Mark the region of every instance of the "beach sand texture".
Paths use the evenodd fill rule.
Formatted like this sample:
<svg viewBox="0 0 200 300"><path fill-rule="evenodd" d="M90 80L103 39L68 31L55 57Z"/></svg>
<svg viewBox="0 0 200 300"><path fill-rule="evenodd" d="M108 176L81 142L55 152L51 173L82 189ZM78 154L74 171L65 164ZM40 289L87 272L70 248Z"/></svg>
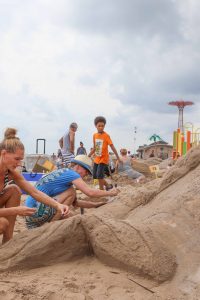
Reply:
<svg viewBox="0 0 200 300"><path fill-rule="evenodd" d="M111 202L97 209L86 210L84 215L78 214L68 220L58 221L27 232L22 218L18 218L14 238L0 248L0 299L74 299L97 300L111 299L138 300L143 299L148 300L159 299L163 300L182 299L200 299L200 273L199 269L200 255L200 184L200 146L190 150L184 158L180 158L176 164L162 173L163 177L149 181L145 184L131 184L130 180L115 178L121 191L119 195Z"/></svg>

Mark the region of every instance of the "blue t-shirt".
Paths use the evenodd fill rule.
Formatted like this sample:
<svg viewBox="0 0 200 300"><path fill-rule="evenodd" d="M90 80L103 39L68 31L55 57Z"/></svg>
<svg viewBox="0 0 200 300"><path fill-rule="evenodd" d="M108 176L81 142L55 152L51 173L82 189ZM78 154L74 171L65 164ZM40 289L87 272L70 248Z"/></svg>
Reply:
<svg viewBox="0 0 200 300"><path fill-rule="evenodd" d="M53 197L65 191L71 187L72 185L72 181L81 177L78 173L70 169L58 169L44 176L36 183L35 187L46 194L51 197ZM25 205L28 207L37 207L41 204L31 196L26 197Z"/></svg>
<svg viewBox="0 0 200 300"><path fill-rule="evenodd" d="M86 155L86 151L85 147L79 147L77 150L77 155Z"/></svg>

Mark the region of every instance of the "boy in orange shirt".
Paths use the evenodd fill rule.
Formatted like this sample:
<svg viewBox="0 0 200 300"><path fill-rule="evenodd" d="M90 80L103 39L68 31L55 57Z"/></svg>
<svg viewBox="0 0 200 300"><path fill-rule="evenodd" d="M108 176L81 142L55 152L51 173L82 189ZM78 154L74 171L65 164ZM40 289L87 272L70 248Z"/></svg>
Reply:
<svg viewBox="0 0 200 300"><path fill-rule="evenodd" d="M93 148L89 154L89 157L95 154L93 170L93 177L94 179L98 179L99 183L99 187L102 191L103 190L105 185L106 190L107 189L112 188L107 182L104 178L104 173L105 169L109 163L109 157L108 146L111 146L110 147L116 156L117 160L120 161L120 159L116 149L114 146L110 137L104 130L106 124L106 120L103 116L99 116L95 118L94 123L98 133L94 133L93 138Z"/></svg>

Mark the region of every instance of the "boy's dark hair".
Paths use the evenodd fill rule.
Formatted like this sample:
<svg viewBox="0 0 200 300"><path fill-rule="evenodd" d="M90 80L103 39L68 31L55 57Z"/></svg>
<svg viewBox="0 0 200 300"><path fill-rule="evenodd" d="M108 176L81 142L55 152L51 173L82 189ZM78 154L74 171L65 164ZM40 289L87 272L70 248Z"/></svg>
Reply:
<svg viewBox="0 0 200 300"><path fill-rule="evenodd" d="M105 124L106 124L106 119L102 116L97 116L94 120L95 127L99 122L101 122Z"/></svg>

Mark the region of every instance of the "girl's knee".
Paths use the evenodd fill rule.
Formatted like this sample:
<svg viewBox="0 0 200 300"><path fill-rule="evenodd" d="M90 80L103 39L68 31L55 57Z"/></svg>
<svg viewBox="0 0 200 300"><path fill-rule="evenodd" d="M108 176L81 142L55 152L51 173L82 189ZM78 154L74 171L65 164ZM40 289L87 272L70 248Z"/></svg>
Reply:
<svg viewBox="0 0 200 300"><path fill-rule="evenodd" d="M22 193L20 188L16 185L14 184L10 184L9 186L8 184L8 189L9 187L10 191L16 195L16 194L20 196L21 196Z"/></svg>
<svg viewBox="0 0 200 300"><path fill-rule="evenodd" d="M72 190L70 191L72 196L76 197L74 196L76 196L76 192L74 188L73 187L69 188Z"/></svg>
<svg viewBox="0 0 200 300"><path fill-rule="evenodd" d="M73 187L71 188L70 189L68 196L68 201L69 201L68 205L71 205L76 199L76 191Z"/></svg>
<svg viewBox="0 0 200 300"><path fill-rule="evenodd" d="M4 233L7 229L9 225L9 222L6 218L2 217L0 219L0 234Z"/></svg>
<svg viewBox="0 0 200 300"><path fill-rule="evenodd" d="M17 185L13 184L9 184L11 185L7 185L5 189L5 192L9 194L10 196L15 195L16 197L20 197L22 194L21 190L20 189Z"/></svg>
<svg viewBox="0 0 200 300"><path fill-rule="evenodd" d="M62 193L56 196L55 197L59 203L70 205L71 205L74 200L76 196L76 192L74 188L72 187L71 187Z"/></svg>
<svg viewBox="0 0 200 300"><path fill-rule="evenodd" d="M69 197L75 198L76 196L76 190L72 187L70 187L65 193L66 196Z"/></svg>

